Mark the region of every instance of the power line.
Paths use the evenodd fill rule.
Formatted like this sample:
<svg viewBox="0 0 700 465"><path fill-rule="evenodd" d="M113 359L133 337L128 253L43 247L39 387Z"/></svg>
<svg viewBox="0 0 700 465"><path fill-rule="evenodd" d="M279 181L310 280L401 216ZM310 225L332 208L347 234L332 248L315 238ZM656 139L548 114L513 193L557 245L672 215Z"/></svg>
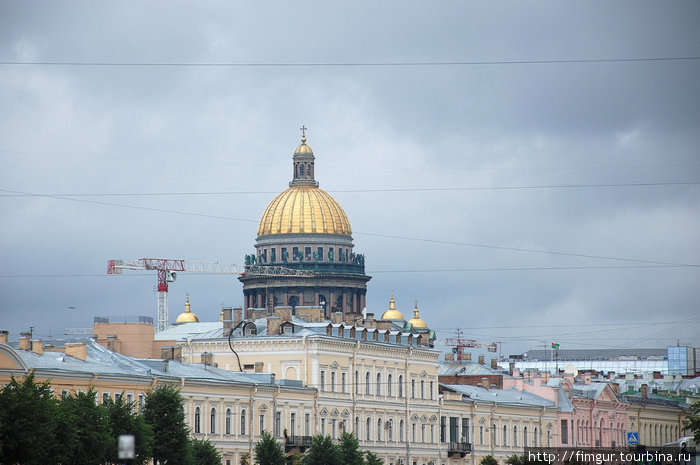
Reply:
<svg viewBox="0 0 700 465"><path fill-rule="evenodd" d="M571 253L567 252L504 246L422 238L418 237L360 232L355 231L354 234L375 237L421 242L498 250L511 251L542 254L617 261L669 266L688 267L696 267L700 265L683 263L628 258L589 254ZM258 223L258 220L247 219L173 210L113 203L93 200L79 199L62 196L39 194L0 189L0 192L19 194L92 204L166 213L185 215L208 218L235 221Z"/></svg>
<svg viewBox="0 0 700 465"><path fill-rule="evenodd" d="M81 67L190 67L229 68L295 68L348 67L433 67L456 66L528 65L567 64L623 63L686 61L700 60L700 56L673 56L669 57L652 57L577 59L547 60L504 60L482 61L402 61L390 62L386 61L370 62L249 62L135 62L97 61L0 61L1 66L58 66Z"/></svg>
<svg viewBox="0 0 700 465"><path fill-rule="evenodd" d="M592 184L527 185L501 186L473 186L451 187L403 188L350 189L328 189L329 193L366 193L389 192L435 192L444 191L448 192L459 191L490 190L524 190L547 189L578 188L601 188L624 187L641 187L687 185L699 185L700 181L670 181L666 182L614 183ZM22 197L42 195L42 196L77 197L135 196L193 196L216 195L242 195L277 194L279 191L233 191L183 192L174 192L130 193L52 193L42 194L20 193L0 194L0 197ZM0 190L4 192L11 192L4 190Z"/></svg>

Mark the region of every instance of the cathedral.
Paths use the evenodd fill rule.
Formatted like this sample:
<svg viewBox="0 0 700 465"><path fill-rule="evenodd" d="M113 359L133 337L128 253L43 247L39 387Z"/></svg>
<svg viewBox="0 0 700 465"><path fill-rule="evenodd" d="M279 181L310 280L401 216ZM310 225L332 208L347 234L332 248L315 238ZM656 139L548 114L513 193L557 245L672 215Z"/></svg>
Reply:
<svg viewBox="0 0 700 465"><path fill-rule="evenodd" d="M311 148L306 142L305 128L302 126L302 140L293 155L293 176L288 188L273 199L266 208L259 223L254 254L245 256L246 273L239 278L243 285L245 316L252 315L254 310L266 310L266 314L272 314L277 307L289 307L293 316L299 309L320 308L327 319L333 313L361 315L366 305L366 284L372 277L365 275L365 256L353 251L352 229L346 213L333 197L320 188L315 178L315 158Z"/></svg>

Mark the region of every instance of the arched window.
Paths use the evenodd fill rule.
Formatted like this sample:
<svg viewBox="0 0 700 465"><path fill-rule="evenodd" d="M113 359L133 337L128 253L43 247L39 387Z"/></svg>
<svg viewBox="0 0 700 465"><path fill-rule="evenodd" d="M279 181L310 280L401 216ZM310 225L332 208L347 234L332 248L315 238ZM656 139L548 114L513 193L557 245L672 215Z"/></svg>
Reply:
<svg viewBox="0 0 700 465"><path fill-rule="evenodd" d="M411 388L412 386L411 394L411 398L415 398L416 396L416 381L417 380L413 379L411 381Z"/></svg>
<svg viewBox="0 0 700 465"><path fill-rule="evenodd" d="M382 421L383 420L379 419L377 421L377 440L380 441L382 440L382 434L381 436L382 430Z"/></svg>
<svg viewBox="0 0 700 465"><path fill-rule="evenodd" d="M300 177L303 178L305 177L305 165L302 164L300 167Z"/></svg>
<svg viewBox="0 0 700 465"><path fill-rule="evenodd" d="M496 445L497 444L496 439L496 425L494 424L492 424L492 445Z"/></svg>
<svg viewBox="0 0 700 465"><path fill-rule="evenodd" d="M527 428L526 425L523 429L523 445L524 447L528 447L528 441Z"/></svg>
<svg viewBox="0 0 700 465"><path fill-rule="evenodd" d="M225 434L231 434L231 409L227 409L226 411L225 418Z"/></svg>
<svg viewBox="0 0 700 465"><path fill-rule="evenodd" d="M393 420L389 419L386 424L387 428L388 438L389 441L393 441Z"/></svg>
<svg viewBox="0 0 700 465"><path fill-rule="evenodd" d="M375 393L376 391L376 395L381 395L381 374L379 373L377 373L376 380L376 388Z"/></svg>
<svg viewBox="0 0 700 465"><path fill-rule="evenodd" d="M360 390L359 383L359 373L356 369L355 374L355 394L359 394Z"/></svg>
<svg viewBox="0 0 700 465"><path fill-rule="evenodd" d="M533 443L534 447L538 447L538 429L536 426L534 429Z"/></svg>
<svg viewBox="0 0 700 465"><path fill-rule="evenodd" d="M513 444L516 448L518 446L517 425L513 427Z"/></svg>
<svg viewBox="0 0 700 465"><path fill-rule="evenodd" d="M392 385L393 379L392 374L389 374L387 378L387 396L392 396L393 390Z"/></svg>
<svg viewBox="0 0 700 465"><path fill-rule="evenodd" d="M366 374L366 379L365 394L369 395L371 392L370 386L371 386L370 382L371 378L370 379L370 374L369 370Z"/></svg>
<svg viewBox="0 0 700 465"><path fill-rule="evenodd" d="M200 408L196 407L195 411L194 422L194 427L195 433L200 433L201 431L201 425L200 427L201 417Z"/></svg>
<svg viewBox="0 0 700 465"><path fill-rule="evenodd" d="M425 384L424 380L421 380L420 383L421 400L425 398Z"/></svg>
<svg viewBox="0 0 700 465"><path fill-rule="evenodd" d="M425 425L423 422L421 425L421 442L425 442Z"/></svg>
<svg viewBox="0 0 700 465"><path fill-rule="evenodd" d="M244 408L241 412L240 421L241 422L240 427L240 434L242 435L246 435L246 411Z"/></svg>
<svg viewBox="0 0 700 465"><path fill-rule="evenodd" d="M359 438L360 434L360 421L359 417L356 417L355 420L355 426L354 433L356 438Z"/></svg>
<svg viewBox="0 0 700 465"><path fill-rule="evenodd" d="M215 408L212 408L210 414L210 433L215 435L216 431L216 412Z"/></svg>
<svg viewBox="0 0 700 465"><path fill-rule="evenodd" d="M369 441L371 440L371 420L369 416L366 421L366 440Z"/></svg>
<svg viewBox="0 0 700 465"><path fill-rule="evenodd" d="M404 396L403 391L403 375L400 375L399 377L398 390L398 397L401 398Z"/></svg>
<svg viewBox="0 0 700 465"><path fill-rule="evenodd" d="M505 424L503 427L503 431L502 442L503 446L507 446L507 427Z"/></svg>
<svg viewBox="0 0 700 465"><path fill-rule="evenodd" d="M399 429L399 440L400 442L404 442L405 441L404 428L405 424L403 419L400 420Z"/></svg>

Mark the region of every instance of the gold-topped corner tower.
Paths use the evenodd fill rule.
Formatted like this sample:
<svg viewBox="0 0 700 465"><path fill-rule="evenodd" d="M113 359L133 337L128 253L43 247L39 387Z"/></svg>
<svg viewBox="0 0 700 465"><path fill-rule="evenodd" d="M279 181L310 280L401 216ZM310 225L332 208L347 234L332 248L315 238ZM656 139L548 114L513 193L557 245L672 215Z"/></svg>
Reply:
<svg viewBox="0 0 700 465"><path fill-rule="evenodd" d="M396 308L393 291L392 291L389 305L389 309L383 313L381 319L384 320L390 320L405 321L405 320L401 312L398 310Z"/></svg>
<svg viewBox="0 0 700 465"><path fill-rule="evenodd" d="M332 196L320 188L315 178L315 159L312 148L306 143L306 126L301 126L301 143L292 154L293 176L288 188L273 199L263 213L258 227L255 248L257 253L245 256L246 273L239 278L244 288L244 307L248 315L250 310L266 310L269 314L275 307L288 306L294 315L299 307L320 307L327 318L334 312L361 314L366 305L366 284L371 278L364 273L364 256L353 251L352 229L346 213Z"/></svg>
<svg viewBox="0 0 700 465"><path fill-rule="evenodd" d="M414 317L406 323L411 325L412 327L413 328L418 329L422 329L427 328L427 324L421 317L420 319L419 313L417 301L415 302L414 313Z"/></svg>
<svg viewBox="0 0 700 465"><path fill-rule="evenodd" d="M199 318L195 314L191 312L191 309L189 299L189 294L187 294L185 307L185 311L178 316L174 324L177 325L194 322L199 322Z"/></svg>

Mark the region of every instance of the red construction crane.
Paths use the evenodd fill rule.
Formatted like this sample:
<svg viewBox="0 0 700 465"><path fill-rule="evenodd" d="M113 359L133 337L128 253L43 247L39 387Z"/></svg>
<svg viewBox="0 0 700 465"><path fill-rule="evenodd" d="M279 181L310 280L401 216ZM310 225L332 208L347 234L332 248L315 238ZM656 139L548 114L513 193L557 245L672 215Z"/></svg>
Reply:
<svg viewBox="0 0 700 465"><path fill-rule="evenodd" d="M168 284L175 281L178 272L188 272L218 274L227 274L277 276L301 276L310 277L314 276L314 272L309 270L295 270L281 266L255 265L240 267L234 264L228 265L223 265L216 262L209 262L174 259L162 259L142 258L135 261L109 260L107 274L122 274L123 270L156 270L158 279L158 324L155 331L162 331L166 329L169 323L168 312Z"/></svg>
<svg viewBox="0 0 700 465"><path fill-rule="evenodd" d="M123 270L156 270L158 279L158 323L155 331L162 331L167 328L169 320L168 317L168 287L169 283L174 282L178 272L190 272L224 274L239 274L243 271L237 269L236 265L222 265L218 263L214 263L175 259L164 259L142 258L135 261L113 260L108 260L108 265L107 274L122 274Z"/></svg>

